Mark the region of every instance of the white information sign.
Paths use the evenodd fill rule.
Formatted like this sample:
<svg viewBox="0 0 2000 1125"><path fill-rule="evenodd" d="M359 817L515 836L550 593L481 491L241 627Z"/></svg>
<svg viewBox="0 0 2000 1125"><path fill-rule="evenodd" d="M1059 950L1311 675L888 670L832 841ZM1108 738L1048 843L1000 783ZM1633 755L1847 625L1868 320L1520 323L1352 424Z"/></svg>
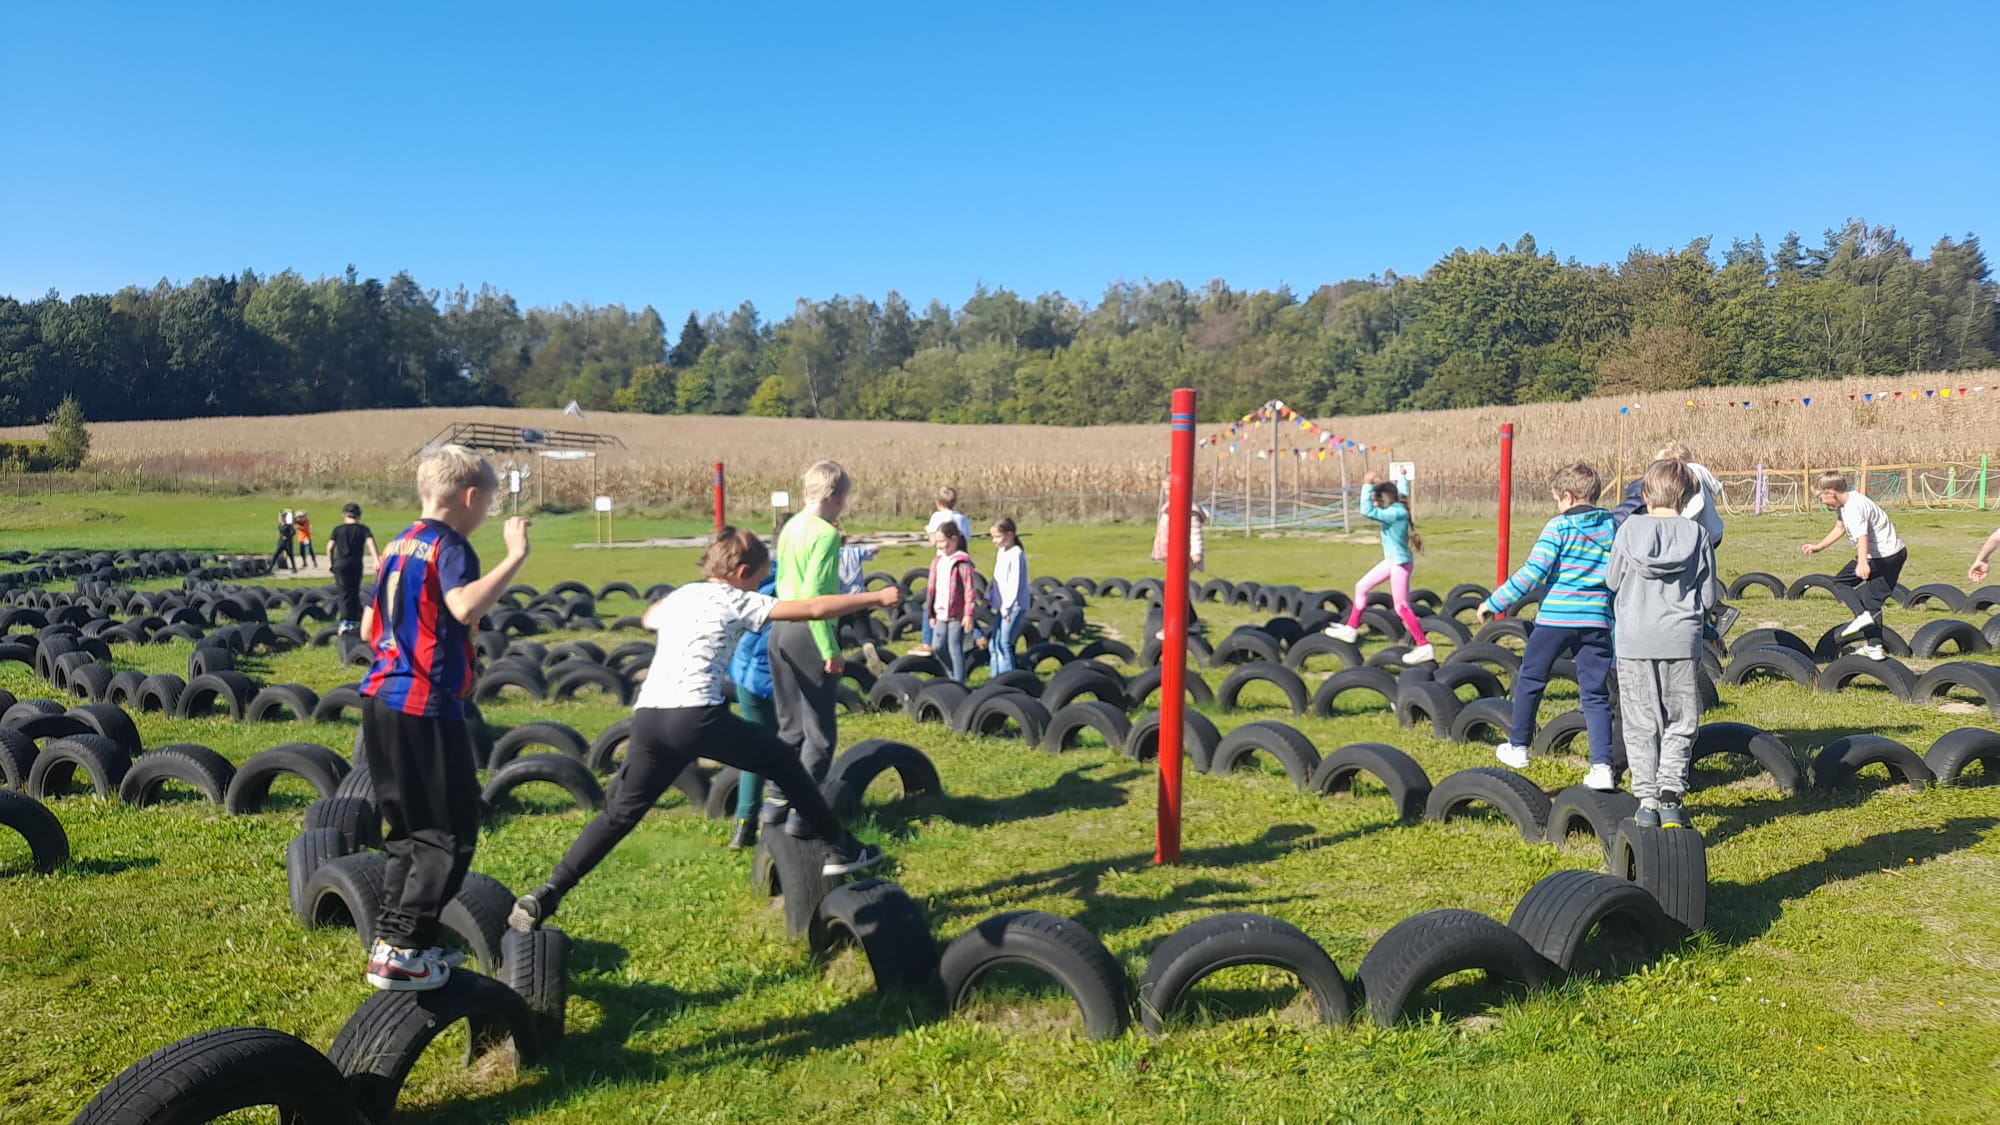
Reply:
<svg viewBox="0 0 2000 1125"><path fill-rule="evenodd" d="M771 493L770 502L772 507L781 509L790 507L790 500L789 493L785 491L775 491Z"/></svg>
<svg viewBox="0 0 2000 1125"><path fill-rule="evenodd" d="M595 500L595 510L601 513L612 511L612 498L608 496L598 496Z"/></svg>

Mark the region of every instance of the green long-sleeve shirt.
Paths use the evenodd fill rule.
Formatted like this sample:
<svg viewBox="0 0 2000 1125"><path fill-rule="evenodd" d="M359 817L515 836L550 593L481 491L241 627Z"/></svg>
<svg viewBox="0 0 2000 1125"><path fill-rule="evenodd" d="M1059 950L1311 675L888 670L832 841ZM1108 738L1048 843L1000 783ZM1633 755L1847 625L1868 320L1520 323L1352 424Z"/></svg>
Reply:
<svg viewBox="0 0 2000 1125"><path fill-rule="evenodd" d="M788 520L780 533L777 544L777 597L782 600L798 600L838 593L840 588L838 568L841 537L837 529L816 514L802 512ZM814 621L809 623L814 640L823 660L839 656L834 622Z"/></svg>

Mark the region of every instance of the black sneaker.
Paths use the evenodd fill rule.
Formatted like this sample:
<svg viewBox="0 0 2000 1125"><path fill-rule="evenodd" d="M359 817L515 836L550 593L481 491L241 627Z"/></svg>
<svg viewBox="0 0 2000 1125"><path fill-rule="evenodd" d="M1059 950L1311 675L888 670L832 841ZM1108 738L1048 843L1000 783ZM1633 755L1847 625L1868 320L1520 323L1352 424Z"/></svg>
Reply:
<svg viewBox="0 0 2000 1125"><path fill-rule="evenodd" d="M1719 636L1726 636L1740 618L1741 614L1739 610L1732 606L1719 604L1715 612L1714 627Z"/></svg>
<svg viewBox="0 0 2000 1125"><path fill-rule="evenodd" d="M530 933L541 926L555 911L562 897L561 893L547 883L535 891L518 898L507 920L508 926L519 933Z"/></svg>
<svg viewBox="0 0 2000 1125"><path fill-rule="evenodd" d="M766 826L774 826L784 822L790 811L790 806L788 802L777 800L767 799L762 806L758 815L760 822Z"/></svg>
<svg viewBox="0 0 2000 1125"><path fill-rule="evenodd" d="M733 835L727 846L732 850L742 850L754 848L759 834L759 820L755 816L738 819Z"/></svg>
<svg viewBox="0 0 2000 1125"><path fill-rule="evenodd" d="M822 865L822 874L826 876L842 876L854 874L872 867L885 857L881 847L864 843L848 832L842 840L832 847L832 856Z"/></svg>

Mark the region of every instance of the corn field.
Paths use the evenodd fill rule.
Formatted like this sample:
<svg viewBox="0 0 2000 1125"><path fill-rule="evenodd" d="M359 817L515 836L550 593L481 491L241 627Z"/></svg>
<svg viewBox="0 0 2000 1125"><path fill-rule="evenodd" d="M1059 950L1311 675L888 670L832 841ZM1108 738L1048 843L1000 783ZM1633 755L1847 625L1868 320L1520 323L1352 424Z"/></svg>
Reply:
<svg viewBox="0 0 2000 1125"><path fill-rule="evenodd" d="M278 417L247 417L93 424L89 470L70 486L299 492L336 490L377 497L408 493L420 447L458 422L585 429L617 436L625 446L588 461L542 463L527 490L551 505L583 506L593 494L611 495L622 509L707 512L713 461L726 463L732 519L762 520L772 491L797 491L799 470L820 457L839 460L856 479L855 515L888 521L928 513L936 487L952 483L969 511L1073 522L1152 518L1166 464L1165 424L1078 428L594 413L583 426L549 411L510 409L421 409ZM1416 462L1418 504L1434 513L1490 511L1500 424L1514 422L1517 494L1529 505L1540 503L1540 483L1560 464L1580 458L1598 467L1609 488L1642 469L1662 442L1678 438L1730 484L1731 506L1749 507L1740 483L1765 465L1774 506L1803 472L1864 464L1937 466L1896 476L1915 502L1961 501L1960 486L1984 453L2000 448L2000 389L1964 397L1956 389L2000 382L2000 371L1986 371L1657 393L1625 399L1316 419L1323 428L1371 447L1346 454L1349 483L1395 459ZM1341 459L1297 456L1314 446L1303 430L1280 424L1274 460L1268 426L1237 434L1239 449L1225 456L1228 440L1196 449L1196 494L1263 511L1276 491L1281 515L1294 498L1320 497L1341 487ZM0 478L0 490L15 492L63 485L35 478ZM1915 391L1916 401L1863 402L1860 395ZM1689 401L1751 400L1751 409L1685 405ZM0 431L4 438L40 438L35 427ZM1951 397L1924 398L1922 391L1949 386ZM1224 433L1222 424L1199 427L1199 436Z"/></svg>

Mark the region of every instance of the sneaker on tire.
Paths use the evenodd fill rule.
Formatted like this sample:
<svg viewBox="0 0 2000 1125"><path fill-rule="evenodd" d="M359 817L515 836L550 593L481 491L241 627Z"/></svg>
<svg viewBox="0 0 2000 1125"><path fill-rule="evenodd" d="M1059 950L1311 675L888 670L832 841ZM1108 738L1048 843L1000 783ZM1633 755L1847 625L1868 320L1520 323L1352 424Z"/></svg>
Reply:
<svg viewBox="0 0 2000 1125"><path fill-rule="evenodd" d="M448 982L451 970L438 949L416 949L388 946L379 967L372 963L366 979L370 985L380 991L429 991L441 988Z"/></svg>
<svg viewBox="0 0 2000 1125"><path fill-rule="evenodd" d="M1661 826L1661 812L1657 803L1642 804L1634 813L1632 819L1639 826L1645 828L1657 828Z"/></svg>
<svg viewBox="0 0 2000 1125"><path fill-rule="evenodd" d="M1843 638L1857 635L1873 623L1874 619L1870 613L1864 611L1857 616L1840 630L1839 636Z"/></svg>
<svg viewBox="0 0 2000 1125"><path fill-rule="evenodd" d="M1659 826L1664 829L1683 829L1689 826L1684 810L1677 802L1668 802L1663 800L1658 810L1658 818Z"/></svg>
<svg viewBox="0 0 2000 1125"><path fill-rule="evenodd" d="M821 874L827 876L842 876L854 874L877 864L885 857L882 849L874 845L864 843L849 833L842 840L833 846L834 855L823 864Z"/></svg>
<svg viewBox="0 0 2000 1125"><path fill-rule="evenodd" d="M1402 657L1401 662L1407 666L1415 666L1435 661L1434 647L1428 642L1417 647Z"/></svg>
<svg viewBox="0 0 2000 1125"><path fill-rule="evenodd" d="M1344 623L1336 623L1326 626L1323 630L1324 635L1346 643L1353 644L1358 642L1358 632L1355 628Z"/></svg>
<svg viewBox="0 0 2000 1125"><path fill-rule="evenodd" d="M1601 792L1611 792L1617 790L1617 781L1611 765L1599 763L1590 765L1584 782L1585 787Z"/></svg>
<svg viewBox="0 0 2000 1125"><path fill-rule="evenodd" d="M778 825L786 821L790 813L789 802L767 799L761 808L758 815L761 824L768 827Z"/></svg>
<svg viewBox="0 0 2000 1125"><path fill-rule="evenodd" d="M1503 764L1515 770L1522 770L1528 768L1529 762L1528 748L1508 742L1504 742L1495 748L1495 757Z"/></svg>
<svg viewBox="0 0 2000 1125"><path fill-rule="evenodd" d="M732 850L742 850L754 848L758 836L759 826L759 819L754 816L739 819L728 846Z"/></svg>
<svg viewBox="0 0 2000 1125"><path fill-rule="evenodd" d="M1885 648L1879 644L1860 645L1857 650L1858 654L1872 661L1883 661L1887 658Z"/></svg>

